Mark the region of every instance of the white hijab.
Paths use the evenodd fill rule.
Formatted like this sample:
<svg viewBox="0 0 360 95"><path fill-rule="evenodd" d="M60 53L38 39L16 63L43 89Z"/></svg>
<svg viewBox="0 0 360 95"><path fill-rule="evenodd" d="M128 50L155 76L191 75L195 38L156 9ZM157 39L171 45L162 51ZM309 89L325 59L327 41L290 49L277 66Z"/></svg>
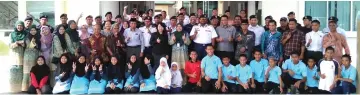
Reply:
<svg viewBox="0 0 360 95"><path fill-rule="evenodd" d="M183 81L181 73L179 69L180 68L177 62L172 62L171 66L172 80L171 82L173 86L174 83L177 87L181 87L182 85L182 81ZM172 66L175 65L177 66L177 70L175 71L172 70Z"/></svg>
<svg viewBox="0 0 360 95"><path fill-rule="evenodd" d="M167 63L167 59L164 57L163 56L160 60L160 65L161 63L161 62L165 62L165 66L161 66L161 64L157 69L155 73L155 77L157 81L155 82L157 82L157 86L164 87L166 85L170 86L167 88L169 89L171 85L171 72ZM166 71L162 74L162 70Z"/></svg>

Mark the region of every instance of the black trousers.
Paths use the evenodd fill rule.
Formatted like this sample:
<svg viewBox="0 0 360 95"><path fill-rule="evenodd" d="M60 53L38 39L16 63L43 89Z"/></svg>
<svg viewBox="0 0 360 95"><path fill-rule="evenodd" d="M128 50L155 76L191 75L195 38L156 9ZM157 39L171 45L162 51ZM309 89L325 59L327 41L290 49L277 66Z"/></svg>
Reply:
<svg viewBox="0 0 360 95"><path fill-rule="evenodd" d="M316 63L318 63L319 60L323 58L323 53L318 51L307 51L305 58L305 60L306 62L303 63L307 63L308 58L311 57L313 57L314 58ZM317 64L316 64L317 66L319 65Z"/></svg>
<svg viewBox="0 0 360 95"><path fill-rule="evenodd" d="M153 66L154 70L158 70L156 69L158 68L160 64L160 60L161 58L167 56L163 54L158 54L152 53L154 60L154 68ZM169 64L169 66L170 66L170 65Z"/></svg>
<svg viewBox="0 0 360 95"><path fill-rule="evenodd" d="M234 52L220 51L216 51L215 54L216 55L221 59L226 56L230 58L230 63L235 66L236 65L238 64L236 63L234 57L235 53Z"/></svg>
<svg viewBox="0 0 360 95"><path fill-rule="evenodd" d="M129 89L127 88L122 89L124 90L124 93L138 93L139 92L139 88L137 87L134 87L130 88Z"/></svg>
<svg viewBox="0 0 360 95"><path fill-rule="evenodd" d="M198 57L197 59L201 60L202 59L207 55L206 51L205 50L207 46L212 45L210 44L202 44L194 43L194 48L197 53Z"/></svg>
<svg viewBox="0 0 360 95"><path fill-rule="evenodd" d="M284 87L284 91L286 92L289 87L290 89L290 86L295 84L296 82L300 80L301 79L296 79L292 77L291 77L289 73L282 73L281 78L283 79ZM300 82L299 88L296 90L299 90L300 94L304 94L306 92L305 89L305 84L303 81L301 84Z"/></svg>
<svg viewBox="0 0 360 95"><path fill-rule="evenodd" d="M157 93L160 94L169 94L170 93L170 89L166 89L161 87L157 87Z"/></svg>
<svg viewBox="0 0 360 95"><path fill-rule="evenodd" d="M218 89L217 90L215 86L217 79L211 79L210 81L206 81L204 77L203 79L202 77L201 82L202 93L220 93L221 91L221 87Z"/></svg>
<svg viewBox="0 0 360 95"><path fill-rule="evenodd" d="M320 94L318 87L308 87L307 91L306 89L307 94Z"/></svg>
<svg viewBox="0 0 360 95"><path fill-rule="evenodd" d="M224 82L224 83L227 87L228 89L224 92L222 93L229 93L234 94L238 92L238 90L237 92L238 88L236 84L234 83Z"/></svg>
<svg viewBox="0 0 360 95"><path fill-rule="evenodd" d="M193 83L187 82L183 88L182 88L184 92L189 93L195 92L200 93L201 91L201 87L197 86L197 83Z"/></svg>
<svg viewBox="0 0 360 95"><path fill-rule="evenodd" d="M254 80L256 86L255 89L255 93L258 94L265 94L264 82L259 82L256 80Z"/></svg>
<svg viewBox="0 0 360 95"><path fill-rule="evenodd" d="M50 86L48 85L43 86L41 89L40 87L41 94L51 94L52 92L52 90ZM33 85L30 85L29 89L28 87L28 94L38 94L35 87Z"/></svg>
<svg viewBox="0 0 360 95"><path fill-rule="evenodd" d="M270 91L272 91L271 95L272 94L280 94L281 92L280 91L279 84L272 82L267 82L267 84L266 82L264 86L265 90L265 93L268 94L269 94Z"/></svg>
<svg viewBox="0 0 360 95"><path fill-rule="evenodd" d="M105 93L108 94L120 94L122 90L120 88L116 87L114 88L116 89L110 89L112 88L108 87L105 89Z"/></svg>
<svg viewBox="0 0 360 95"><path fill-rule="evenodd" d="M148 47L145 47L143 53L144 57L146 55L152 55L152 46Z"/></svg>
<svg viewBox="0 0 360 95"><path fill-rule="evenodd" d="M247 84L250 86L248 87L250 88L246 89L241 85L239 84L237 85L238 87L238 93L245 94L251 94L255 92L255 88L251 88L251 84Z"/></svg>

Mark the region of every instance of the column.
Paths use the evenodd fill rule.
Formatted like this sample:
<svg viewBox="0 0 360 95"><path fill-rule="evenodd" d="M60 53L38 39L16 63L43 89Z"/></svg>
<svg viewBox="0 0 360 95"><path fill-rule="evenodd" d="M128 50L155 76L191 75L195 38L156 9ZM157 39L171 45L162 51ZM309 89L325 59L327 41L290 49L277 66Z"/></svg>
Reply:
<svg viewBox="0 0 360 95"><path fill-rule="evenodd" d="M252 15L256 15L256 5L255 1L250 1L246 2L248 3L248 9L247 7L248 13L248 15L246 16L250 17Z"/></svg>
<svg viewBox="0 0 360 95"><path fill-rule="evenodd" d="M175 8L175 15L177 15L179 11L182 6L182 1L176 1Z"/></svg>
<svg viewBox="0 0 360 95"><path fill-rule="evenodd" d="M26 1L19 0L18 3L18 20L24 20L27 16L27 10L26 5Z"/></svg>
<svg viewBox="0 0 360 95"><path fill-rule="evenodd" d="M108 12L112 12L112 16L113 16L112 20L115 20L115 18L118 14L119 16L119 1L100 1L100 14L103 18L104 21L105 19L105 14Z"/></svg>
<svg viewBox="0 0 360 95"><path fill-rule="evenodd" d="M356 90L357 94L360 94L360 87L359 89L360 85L360 78L359 80L360 72L359 74L360 70L360 59L359 61L360 57L359 54L360 56L360 39L357 38L357 59L356 57L357 60L356 65L357 73L357 77L358 77L356 81L357 81L357 85L356 88L357 86ZM357 37L360 37L360 18L358 18L357 21Z"/></svg>
<svg viewBox="0 0 360 95"><path fill-rule="evenodd" d="M218 1L218 7L217 5L218 11L218 16L219 16L223 15L225 11L224 12L223 4L224 6L224 1Z"/></svg>
<svg viewBox="0 0 360 95"><path fill-rule="evenodd" d="M66 10L66 2L68 1L64 1L60 0L58 1L54 1L54 5L55 15L54 13L55 17L55 25L57 25L61 23L60 19L59 19L61 14L66 13L67 13Z"/></svg>
<svg viewBox="0 0 360 95"><path fill-rule="evenodd" d="M197 1L192 1L192 3L191 8L192 8L190 12L191 13L197 13L197 7L198 9L197 5Z"/></svg>

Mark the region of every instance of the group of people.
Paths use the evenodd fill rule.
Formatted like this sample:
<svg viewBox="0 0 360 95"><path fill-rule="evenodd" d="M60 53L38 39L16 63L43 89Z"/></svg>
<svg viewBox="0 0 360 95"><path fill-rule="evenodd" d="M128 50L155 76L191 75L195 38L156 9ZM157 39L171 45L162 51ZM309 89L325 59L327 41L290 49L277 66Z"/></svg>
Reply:
<svg viewBox="0 0 360 95"><path fill-rule="evenodd" d="M303 17L304 27L296 21L294 12L290 12L287 16L280 19L280 27L276 27L278 23L270 16L265 17L265 26L259 26L256 15L246 16L246 11L242 10L239 15L231 17L229 10L225 11L225 15L219 17L216 7L212 11L212 16L208 19L201 8L197 9L197 14L193 13L188 15L185 8L181 8L177 15L169 18L164 10L156 16L151 8L142 14L135 7L128 15L124 6L123 14L115 16L115 21L112 21L112 12L106 12L104 22L100 15L94 18L90 15L85 18L86 24L78 26L78 21L82 18L82 14L75 20L68 21L67 13L60 16L61 23L54 28L47 23L47 15L42 15L38 20L29 15L24 21L18 21L15 26L14 32L10 33L12 54L15 59L10 82L14 91L26 91L33 94L47 94L51 93L66 94L136 93L158 93L162 94L171 93L274 93L305 93L314 94L329 93L344 94L355 93L356 83L356 68L350 65L351 61L350 52L343 29L337 26L337 17L329 17L328 27L320 31L320 22L309 16ZM41 22L37 26L32 24L34 20ZM95 19L95 25L92 24Z"/></svg>

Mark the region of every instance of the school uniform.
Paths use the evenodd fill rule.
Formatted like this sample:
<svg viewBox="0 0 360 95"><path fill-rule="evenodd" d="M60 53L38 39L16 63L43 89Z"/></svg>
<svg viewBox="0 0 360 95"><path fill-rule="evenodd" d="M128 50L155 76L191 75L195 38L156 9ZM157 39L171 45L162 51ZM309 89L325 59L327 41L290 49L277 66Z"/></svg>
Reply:
<svg viewBox="0 0 360 95"><path fill-rule="evenodd" d="M231 80L227 78L229 77L227 76L236 77L236 70L235 66L234 66L229 63L229 65L227 66L224 65L222 68L223 78L222 78L225 85L226 85L228 89L226 92L222 92L225 93L236 93L237 91L236 81L235 80Z"/></svg>
<svg viewBox="0 0 360 95"><path fill-rule="evenodd" d="M312 31L306 34L306 41L305 45L307 50L306 54L306 58L307 57L305 61L306 61L308 57L312 57L314 58L316 62L323 58L323 54L322 50L323 52L322 42L324 35L322 32L323 31L316 31L318 32ZM309 40L310 38L312 41L308 46Z"/></svg>
<svg viewBox="0 0 360 95"><path fill-rule="evenodd" d="M54 89L52 91L53 94L69 94L70 89L71 85L71 82L73 78L74 73L71 73L67 79L62 81L61 78L64 78L59 75L55 77L55 78L56 84L55 82Z"/></svg>
<svg viewBox="0 0 360 95"><path fill-rule="evenodd" d="M308 67L307 68L307 79L306 83L308 90L307 88L307 93L310 94L318 94L319 92L318 87L319 81L318 83L319 76L317 72L317 68L318 69L316 65L311 69ZM316 79L312 78L314 77L318 78Z"/></svg>
<svg viewBox="0 0 360 95"><path fill-rule="evenodd" d="M89 85L88 94L102 94L106 91L105 90L107 84L106 77L106 73L105 75L104 71L99 71L99 66L96 66L97 70L93 71L92 72L91 76L90 77L90 81ZM104 67L102 70L106 70Z"/></svg>
<svg viewBox="0 0 360 95"><path fill-rule="evenodd" d="M147 71L149 75L145 76L145 74L145 72L140 72L143 73L144 73L144 74L139 74L142 76L139 76L140 83L145 83L145 86L144 87L140 87L140 92L154 92L156 89L156 81L154 71L152 67L151 68L151 64L147 64L149 65L146 65L146 68L142 67L143 68L140 68L140 70L143 69L145 69L141 71L146 71Z"/></svg>
<svg viewBox="0 0 360 95"><path fill-rule="evenodd" d="M267 68L269 64L267 60L265 59L260 59L260 61L259 62L255 60L253 60L250 62L250 66L252 70L254 80L256 87L256 93L263 93L264 91L264 86L263 88L264 82L266 69L264 68Z"/></svg>
<svg viewBox="0 0 360 95"><path fill-rule="evenodd" d="M125 76L126 80L124 87L124 89L123 89L125 93L135 93L139 92L140 83L139 82L139 78L140 72L139 68L138 68L134 65L132 67L132 69L128 69L127 65L125 70L126 70ZM130 88L127 87L130 85L132 85L132 87ZM138 63L133 63L133 64L137 64Z"/></svg>
<svg viewBox="0 0 360 95"><path fill-rule="evenodd" d="M293 77L292 75L291 77L289 73L282 73L281 78L283 79L285 91L287 91L287 87L288 88L292 85L293 85L298 81L303 79L303 77L307 77L307 72L306 65L301 61L300 61L296 64L295 65L291 59L287 59L289 60L286 60L284 64L282 65L282 69L285 70L292 70L294 73ZM299 89L298 89L301 94L305 92L304 85L305 87L305 83L303 81L301 84L300 82L300 86Z"/></svg>
<svg viewBox="0 0 360 95"><path fill-rule="evenodd" d="M204 58L205 55L206 57L206 52L205 50L207 46L212 45L212 39L216 38L217 36L218 38L218 35L215 30L211 25L206 24L203 26L200 24L194 26L193 27L190 33L190 36L192 36L196 33L194 32L197 31L199 33L197 34L195 39L193 39L194 43L194 48L198 55L198 59L200 59Z"/></svg>
<svg viewBox="0 0 360 95"><path fill-rule="evenodd" d="M220 58L215 55L211 55L213 56L205 56L201 62L201 68L204 69L205 75L206 77L207 75L210 79L210 81L206 81L204 76L201 80L202 92L205 93L215 92L216 93L220 92L220 89L216 89L215 86L216 81L218 80L218 76L219 72L218 73L218 68L220 68L222 67L222 63L220 59Z"/></svg>
<svg viewBox="0 0 360 95"><path fill-rule="evenodd" d="M252 78L252 70L250 66L249 65L245 65L244 67L239 64L237 65L236 65L237 75L236 77L238 77L241 83L247 83L250 88L248 89L244 89L244 87L238 82L235 83L238 85L238 92L241 93L245 93L249 94L254 93L252 92L256 89L251 88L251 83L250 79Z"/></svg>
<svg viewBox="0 0 360 95"><path fill-rule="evenodd" d="M274 92L271 94L280 94L280 82L279 77L281 76L282 72L280 67L276 66L275 67L271 69L268 73L264 72L266 73L264 74L268 74L268 78L266 83L265 84L264 89L265 87L265 92L268 93L271 91ZM272 67L269 66L264 69L268 70L267 69Z"/></svg>
<svg viewBox="0 0 360 95"><path fill-rule="evenodd" d="M329 93L331 91L330 87L333 83L334 79L334 76L335 78L337 74L338 76L338 62L334 60L326 61L328 60L320 60L319 63L319 67L318 72L320 72L320 74L324 74L326 77L324 79L322 78L319 79L319 82L318 89L321 90L321 93Z"/></svg>
<svg viewBox="0 0 360 95"><path fill-rule="evenodd" d="M151 46L150 41L152 33L155 33L157 31L155 27L149 26L149 28L146 27L146 26L142 26L144 27L139 28L142 32L143 37L145 38L143 38L144 42L143 40L144 48L144 55L152 54L152 44Z"/></svg>
<svg viewBox="0 0 360 95"><path fill-rule="evenodd" d="M155 74L156 83L157 89L157 93L160 94L166 94L170 93L170 88L171 84L172 74L170 70L168 65L167 64L167 59L163 57L163 58L160 59L160 62L165 62L165 66L159 66L156 71Z"/></svg>
<svg viewBox="0 0 360 95"><path fill-rule="evenodd" d="M357 82L356 77L357 73L356 68L350 65L348 68L345 68L345 66L342 66L341 73L341 78L347 79L351 79L353 82L351 83L343 81L341 81L340 85L333 89L332 90L331 92L334 94L354 94L356 91L356 80Z"/></svg>

